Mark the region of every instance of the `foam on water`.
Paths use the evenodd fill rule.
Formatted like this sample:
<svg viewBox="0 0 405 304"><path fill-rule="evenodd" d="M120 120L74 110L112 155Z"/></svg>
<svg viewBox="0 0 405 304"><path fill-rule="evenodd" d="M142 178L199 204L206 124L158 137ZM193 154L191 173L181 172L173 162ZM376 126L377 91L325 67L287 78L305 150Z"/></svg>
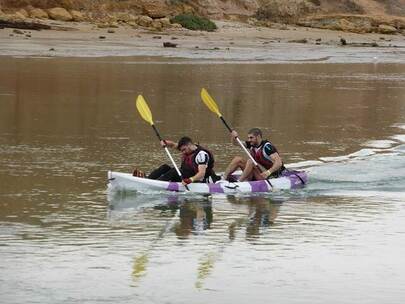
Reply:
<svg viewBox="0 0 405 304"><path fill-rule="evenodd" d="M375 148L380 148L384 149L385 148L389 148L393 146L395 144L397 144L397 142L392 140L373 140L365 143L362 145L365 146Z"/></svg>
<svg viewBox="0 0 405 304"><path fill-rule="evenodd" d="M404 129L405 131L405 124L396 124L392 126L397 128L401 129Z"/></svg>
<svg viewBox="0 0 405 304"><path fill-rule="evenodd" d="M379 201L391 200L398 201L405 201L405 143L405 134L396 134L387 139L368 141L362 145L368 147L347 155L328 157L320 157L320 161L306 161L287 165L290 168L307 170L310 179L307 186L302 192L309 196L320 196L364 197ZM405 125L401 124L394 125L401 129L405 129Z"/></svg>
<svg viewBox="0 0 405 304"><path fill-rule="evenodd" d="M396 140L401 142L405 142L405 134L400 134L402 135L395 135L390 138L392 138Z"/></svg>

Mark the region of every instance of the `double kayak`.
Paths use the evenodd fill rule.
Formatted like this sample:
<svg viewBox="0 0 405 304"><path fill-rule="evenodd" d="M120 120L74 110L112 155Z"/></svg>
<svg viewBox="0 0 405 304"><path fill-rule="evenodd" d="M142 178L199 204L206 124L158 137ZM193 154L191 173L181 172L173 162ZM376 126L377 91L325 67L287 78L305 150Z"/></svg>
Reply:
<svg viewBox="0 0 405 304"><path fill-rule="evenodd" d="M219 181L215 183L192 183L188 185L189 192L199 194L208 194L223 193L227 194L244 193L256 193L271 192L277 190L285 190L301 188L308 182L308 174L304 171L290 171L286 170L280 177L257 181L235 182L223 181ZM170 182L150 179L146 178L136 177L131 174L118 172L108 171L108 189L111 191L130 191L147 192L151 191L176 192L188 192L188 191L180 182Z"/></svg>

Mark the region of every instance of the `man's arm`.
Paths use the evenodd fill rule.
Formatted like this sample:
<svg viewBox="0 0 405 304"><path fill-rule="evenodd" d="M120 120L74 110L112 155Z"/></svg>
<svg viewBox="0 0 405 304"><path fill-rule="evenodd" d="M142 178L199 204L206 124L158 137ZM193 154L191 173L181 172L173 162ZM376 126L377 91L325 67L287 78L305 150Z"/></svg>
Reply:
<svg viewBox="0 0 405 304"><path fill-rule="evenodd" d="M192 177L193 181L200 181L204 178L206 171L206 170L208 166L206 165L198 165L198 170L197 174Z"/></svg>
<svg viewBox="0 0 405 304"><path fill-rule="evenodd" d="M234 129L231 133L231 143L236 146L240 145L239 144L237 140L236 139L238 136L238 134ZM247 146L248 148L248 144L247 143L242 141L242 142L246 148Z"/></svg>
<svg viewBox="0 0 405 304"><path fill-rule="evenodd" d="M264 172L262 172L266 174L266 178L270 176L273 172L275 172L281 168L282 166L282 160L278 153L276 152L270 155L271 162L272 160L273 165L271 168Z"/></svg>
<svg viewBox="0 0 405 304"><path fill-rule="evenodd" d="M170 148L176 148L177 150L177 143L174 142L170 140L164 140L163 142L163 140L160 142L163 148L165 145Z"/></svg>
<svg viewBox="0 0 405 304"><path fill-rule="evenodd" d="M209 161L209 157L208 153L204 151L200 151L196 156L195 161L198 166L198 169L197 173L193 176L187 179L183 180L183 183L191 183L197 181L201 181L205 176Z"/></svg>
<svg viewBox="0 0 405 304"><path fill-rule="evenodd" d="M270 160L273 164L273 166L269 169L261 174L263 178L267 178L274 172L275 172L282 167L282 160L275 147L270 143L266 143L264 147L263 146L263 151L264 157Z"/></svg>

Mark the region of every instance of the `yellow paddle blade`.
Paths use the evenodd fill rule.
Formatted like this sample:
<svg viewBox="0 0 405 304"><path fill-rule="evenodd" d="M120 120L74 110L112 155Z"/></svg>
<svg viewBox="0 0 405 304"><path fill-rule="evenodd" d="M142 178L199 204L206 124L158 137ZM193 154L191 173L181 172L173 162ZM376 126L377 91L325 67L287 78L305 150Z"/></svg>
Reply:
<svg viewBox="0 0 405 304"><path fill-rule="evenodd" d="M146 121L152 125L153 125L152 113L151 112L145 100L142 95L139 95L137 98L136 102L136 106L142 118Z"/></svg>
<svg viewBox="0 0 405 304"><path fill-rule="evenodd" d="M201 92L201 96L202 100L210 110L216 114L220 117L222 116L215 101L213 99L209 94L205 88L202 88Z"/></svg>

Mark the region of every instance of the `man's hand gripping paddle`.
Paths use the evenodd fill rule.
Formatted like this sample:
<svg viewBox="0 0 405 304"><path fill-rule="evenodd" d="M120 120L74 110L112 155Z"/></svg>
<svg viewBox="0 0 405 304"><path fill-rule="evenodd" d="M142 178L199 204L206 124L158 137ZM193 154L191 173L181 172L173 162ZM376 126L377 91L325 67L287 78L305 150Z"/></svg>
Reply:
<svg viewBox="0 0 405 304"><path fill-rule="evenodd" d="M211 111L217 115L221 120L231 134L233 130L228 124L223 117L219 110L219 108L217 104L214 100L209 94L205 88L204 87L201 91L201 96L202 100L204 103L209 109ZM255 167L260 169L259 170L261 171L260 167L256 161L239 138L240 137L236 137L235 139L253 163ZM271 188L273 188L269 180L267 178L266 181Z"/></svg>
<svg viewBox="0 0 405 304"><path fill-rule="evenodd" d="M162 138L159 132L154 124L151 111L145 100L142 95L139 95L136 100L136 106L142 118L151 125L156 134L160 141L163 141L164 145L163 147L168 156L172 163L179 177L183 180L182 174L181 173L169 151L166 144L166 141L162 139ZM189 192L190 190L188 186L188 185L185 185L185 187Z"/></svg>

